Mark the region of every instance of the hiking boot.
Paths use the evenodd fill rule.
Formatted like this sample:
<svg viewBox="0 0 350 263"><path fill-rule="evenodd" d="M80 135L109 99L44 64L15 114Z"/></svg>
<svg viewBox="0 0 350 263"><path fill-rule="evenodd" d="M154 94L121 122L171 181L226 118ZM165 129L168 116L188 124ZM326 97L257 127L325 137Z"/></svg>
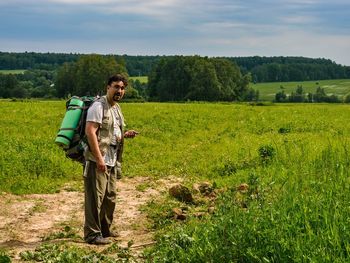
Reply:
<svg viewBox="0 0 350 263"><path fill-rule="evenodd" d="M111 241L106 238L105 238L101 236L97 236L96 238L89 242L89 244L100 245L106 245L111 243Z"/></svg>
<svg viewBox="0 0 350 263"><path fill-rule="evenodd" d="M120 234L118 232L114 231L110 231L108 235L103 235L104 238L110 237L115 238L120 237Z"/></svg>

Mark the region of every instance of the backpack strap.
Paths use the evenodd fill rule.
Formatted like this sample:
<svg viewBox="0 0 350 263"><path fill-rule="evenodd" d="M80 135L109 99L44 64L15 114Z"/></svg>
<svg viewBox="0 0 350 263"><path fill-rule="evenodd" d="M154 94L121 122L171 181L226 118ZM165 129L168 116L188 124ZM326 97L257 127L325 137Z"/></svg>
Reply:
<svg viewBox="0 0 350 263"><path fill-rule="evenodd" d="M103 96L99 98L94 101L95 102L99 102L101 103L103 107L102 114L102 122L103 120L105 115L106 117L107 113L108 109L109 109L107 100L106 96ZM102 123L100 124L99 125L99 130L98 128L97 135L98 139L100 139L100 135L99 131L102 127Z"/></svg>

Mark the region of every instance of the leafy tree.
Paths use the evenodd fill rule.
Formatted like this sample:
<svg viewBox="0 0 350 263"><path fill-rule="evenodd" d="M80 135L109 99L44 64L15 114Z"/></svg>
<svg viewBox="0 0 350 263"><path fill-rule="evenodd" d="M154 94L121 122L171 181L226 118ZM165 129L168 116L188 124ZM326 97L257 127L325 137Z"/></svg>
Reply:
<svg viewBox="0 0 350 263"><path fill-rule="evenodd" d="M94 54L92 55L85 55L80 57L78 61L70 64L64 64L59 70L57 76L55 85L57 90L57 95L60 97L65 97L69 94L72 94L80 96L89 95L100 95L104 93L104 90L108 77L117 72L127 75L125 67L117 63L114 57L110 56L103 56Z"/></svg>
<svg viewBox="0 0 350 263"><path fill-rule="evenodd" d="M99 55L86 55L88 56L83 56L76 62L75 69L75 74L74 79L76 83L74 94L81 95L94 95L101 94L104 87L105 82L107 78L117 70L117 65L114 59L114 63L108 60L106 61Z"/></svg>
<svg viewBox="0 0 350 263"><path fill-rule="evenodd" d="M307 95L307 101L311 103L314 102L314 94L313 94L309 92Z"/></svg>
<svg viewBox="0 0 350 263"><path fill-rule="evenodd" d="M331 94L333 95L328 96L325 98L325 102L332 103L339 103L340 101L340 100L337 95Z"/></svg>
<svg viewBox="0 0 350 263"><path fill-rule="evenodd" d="M129 81L129 85L136 89L140 97L141 97L147 100L148 96L147 89L148 91L148 87L147 83L141 83L137 78L135 81L131 80Z"/></svg>
<svg viewBox="0 0 350 263"><path fill-rule="evenodd" d="M275 101L278 102L286 102L287 100L287 96L284 90L281 90L281 91L275 94Z"/></svg>
<svg viewBox="0 0 350 263"><path fill-rule="evenodd" d="M289 101L292 102L304 102L305 100L305 95L303 89L301 85L298 85L295 92L292 92L289 98Z"/></svg>
<svg viewBox="0 0 350 263"><path fill-rule="evenodd" d="M139 94L138 90L137 90L131 86L128 86L125 93L124 99L127 100L138 100L143 98L139 95Z"/></svg>
<svg viewBox="0 0 350 263"><path fill-rule="evenodd" d="M196 100L207 101L214 101L223 100L227 101L240 100L244 99L249 92L250 74L242 75L237 65L233 64L226 60L217 58L211 59L206 57L194 56L174 56L176 57L164 58L158 63L149 76L149 92L151 100L170 101Z"/></svg>
<svg viewBox="0 0 350 263"><path fill-rule="evenodd" d="M215 101L219 100L220 96L220 90L221 84L218 80L215 69L214 65L207 60L209 59L204 59L198 58L195 62L192 69L191 76L191 80L188 84L188 92L184 99L190 100L209 101Z"/></svg>
<svg viewBox="0 0 350 263"><path fill-rule="evenodd" d="M13 97L14 94L15 96L15 89L16 89L18 85L18 81L15 75L13 74L0 74L0 97L4 98L8 98Z"/></svg>
<svg viewBox="0 0 350 263"><path fill-rule="evenodd" d="M239 89L239 82L242 78L240 70L236 63L231 65L230 61L223 59L214 59L210 61L214 64L217 77L219 84L219 89L220 95L219 100L223 100L228 101L233 100L238 97L237 95L241 93ZM245 89L247 85L243 83ZM249 80L248 83L249 86Z"/></svg>
<svg viewBox="0 0 350 263"><path fill-rule="evenodd" d="M239 82L237 95L238 99L238 100L255 101L253 100L257 101L259 98L259 92L258 90L256 91L248 86L251 83L252 79L252 77L250 73L245 74L247 75L242 76Z"/></svg>
<svg viewBox="0 0 350 263"><path fill-rule="evenodd" d="M29 96L29 91L25 89L22 85L17 85L13 90L12 88L10 95L11 93L11 97L18 98L28 98Z"/></svg>
<svg viewBox="0 0 350 263"><path fill-rule="evenodd" d="M325 90L319 86L318 86L316 90L316 92L314 96L314 101L317 102L324 102L326 97L327 97Z"/></svg>
<svg viewBox="0 0 350 263"><path fill-rule="evenodd" d="M259 95L259 90L255 90L251 88L246 92L246 94L244 96L243 100L246 101L258 101L259 99L260 93Z"/></svg>
<svg viewBox="0 0 350 263"><path fill-rule="evenodd" d="M344 103L350 103L350 93L349 93L345 95L344 98Z"/></svg>
<svg viewBox="0 0 350 263"><path fill-rule="evenodd" d="M55 84L57 95L57 96L61 98L65 98L74 93L75 92L77 83L75 82L76 67L74 63L64 63L59 69L56 77Z"/></svg>

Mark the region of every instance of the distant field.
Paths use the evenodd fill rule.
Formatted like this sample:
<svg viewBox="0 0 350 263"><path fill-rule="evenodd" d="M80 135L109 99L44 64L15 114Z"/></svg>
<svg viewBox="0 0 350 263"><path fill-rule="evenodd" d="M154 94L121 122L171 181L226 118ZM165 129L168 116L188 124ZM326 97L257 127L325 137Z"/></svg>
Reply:
<svg viewBox="0 0 350 263"><path fill-rule="evenodd" d="M14 70L0 70L0 74L22 74L27 70L21 69L18 69Z"/></svg>
<svg viewBox="0 0 350 263"><path fill-rule="evenodd" d="M297 86L300 85L302 86L305 93L315 93L318 86L325 89L328 96L334 94L340 97L342 97L350 92L350 79L336 79L334 80L307 81L289 82L276 82L256 83L258 84L251 83L251 87L256 90L259 90L261 100L271 101L275 99L275 94L280 91L282 86L287 94L291 94L291 92L295 91ZM129 79L138 80L142 83L148 83L148 76L134 76Z"/></svg>
<svg viewBox="0 0 350 263"><path fill-rule="evenodd" d="M146 76L136 76L132 77L129 77L129 79L131 79L135 81L138 80L142 83L148 83L148 77Z"/></svg>
<svg viewBox="0 0 350 263"><path fill-rule="evenodd" d="M251 84L251 88L259 90L260 94L260 99L269 101L274 100L275 96L277 92L281 91L281 86L283 86L286 93L289 94L294 91L299 84L303 87L304 92L309 93L315 93L317 87L319 86L325 89L328 96L334 94L341 97L350 92L350 79L337 79L335 80L330 80L310 81L288 82L281 82L265 83Z"/></svg>

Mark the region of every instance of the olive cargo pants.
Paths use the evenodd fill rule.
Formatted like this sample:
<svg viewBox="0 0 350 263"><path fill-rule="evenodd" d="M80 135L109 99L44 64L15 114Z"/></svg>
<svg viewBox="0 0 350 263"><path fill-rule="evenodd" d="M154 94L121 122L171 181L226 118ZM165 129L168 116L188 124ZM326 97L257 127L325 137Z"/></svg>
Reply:
<svg viewBox="0 0 350 263"><path fill-rule="evenodd" d="M85 211L84 238L86 242L90 242L99 235L106 237L110 235L110 229L113 219L113 215L116 204L116 188L117 176L115 167L111 167L107 166L107 169L104 173L97 170L96 163L92 161L87 161L84 171Z"/></svg>

